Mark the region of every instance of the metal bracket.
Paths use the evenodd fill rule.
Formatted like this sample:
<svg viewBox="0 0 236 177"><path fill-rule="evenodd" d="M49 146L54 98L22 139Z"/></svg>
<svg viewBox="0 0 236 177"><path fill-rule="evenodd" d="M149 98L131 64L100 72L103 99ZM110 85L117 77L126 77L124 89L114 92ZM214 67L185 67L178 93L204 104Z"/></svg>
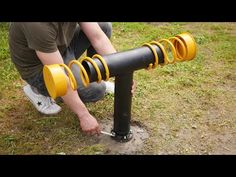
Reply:
<svg viewBox="0 0 236 177"><path fill-rule="evenodd" d="M127 135L120 135L116 134L113 130L111 131L114 136L110 137L113 139L117 141L122 143L130 141L133 137L133 134L131 129Z"/></svg>

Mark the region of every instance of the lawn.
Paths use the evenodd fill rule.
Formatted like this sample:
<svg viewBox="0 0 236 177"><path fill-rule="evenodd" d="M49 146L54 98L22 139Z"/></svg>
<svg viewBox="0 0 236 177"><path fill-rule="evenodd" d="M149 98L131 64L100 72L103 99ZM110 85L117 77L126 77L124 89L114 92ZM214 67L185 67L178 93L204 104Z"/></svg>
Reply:
<svg viewBox="0 0 236 177"><path fill-rule="evenodd" d="M138 47L144 43L163 38L167 38L186 31L190 32L196 40L198 49L196 58L192 61L173 64L149 71L145 70L138 70L134 75L137 85L136 91L133 97L132 112L132 121L137 122L148 131L150 137L143 142L144 147L136 154L236 154L236 30L236 23L141 23L115 22L113 26L112 42L118 51L122 51ZM96 137L85 136L81 131L77 117L61 102L63 110L57 116L45 116L37 112L23 94L22 89L25 83L19 76L14 66L11 62L8 45L8 23L0 23L0 154L110 154L111 150L105 145L97 142ZM89 110L99 121L112 121L114 96L108 94L104 99L96 103L86 104Z"/></svg>

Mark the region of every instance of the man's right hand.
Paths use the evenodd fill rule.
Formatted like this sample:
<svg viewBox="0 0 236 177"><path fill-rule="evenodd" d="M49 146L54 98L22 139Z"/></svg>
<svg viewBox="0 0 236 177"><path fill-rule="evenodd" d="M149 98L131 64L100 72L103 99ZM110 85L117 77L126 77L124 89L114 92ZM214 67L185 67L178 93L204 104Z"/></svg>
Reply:
<svg viewBox="0 0 236 177"><path fill-rule="evenodd" d="M80 119L80 125L82 129L82 132L83 130L86 134L91 135L95 135L95 134L99 135L101 132L100 126L99 125L97 121L92 115L88 113L89 114L84 115L78 119Z"/></svg>

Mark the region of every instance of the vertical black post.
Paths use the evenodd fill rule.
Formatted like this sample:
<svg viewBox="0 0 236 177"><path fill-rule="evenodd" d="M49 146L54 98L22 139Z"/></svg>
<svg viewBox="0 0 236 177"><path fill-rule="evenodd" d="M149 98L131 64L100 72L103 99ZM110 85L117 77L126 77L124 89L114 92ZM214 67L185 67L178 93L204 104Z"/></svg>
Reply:
<svg viewBox="0 0 236 177"><path fill-rule="evenodd" d="M114 123L112 132L115 136L113 138L118 141L122 142L126 142L132 139L132 132L130 129L131 112L132 98L132 93L131 93L133 82L133 70L132 72L116 76L115 79L115 90L114 111Z"/></svg>

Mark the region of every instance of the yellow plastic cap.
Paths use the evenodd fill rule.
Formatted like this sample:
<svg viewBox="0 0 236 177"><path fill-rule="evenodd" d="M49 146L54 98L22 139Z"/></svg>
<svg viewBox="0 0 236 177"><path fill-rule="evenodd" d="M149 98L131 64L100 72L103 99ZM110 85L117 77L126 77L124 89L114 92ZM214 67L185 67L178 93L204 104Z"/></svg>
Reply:
<svg viewBox="0 0 236 177"><path fill-rule="evenodd" d="M45 65L43 69L43 71L44 81L47 89L50 95L53 99L57 98L57 97L65 95L67 91L67 83L66 76L64 71L59 64L55 64L51 65Z"/></svg>
<svg viewBox="0 0 236 177"><path fill-rule="evenodd" d="M176 49L178 55L179 55L185 59L183 60L191 60L196 56L197 46L196 48L196 43L194 39L190 33L186 32L178 35L175 36L178 38L183 42L186 50L186 54L183 48L177 40L174 41L174 45ZM185 54L185 56L183 56L184 54L184 52Z"/></svg>

